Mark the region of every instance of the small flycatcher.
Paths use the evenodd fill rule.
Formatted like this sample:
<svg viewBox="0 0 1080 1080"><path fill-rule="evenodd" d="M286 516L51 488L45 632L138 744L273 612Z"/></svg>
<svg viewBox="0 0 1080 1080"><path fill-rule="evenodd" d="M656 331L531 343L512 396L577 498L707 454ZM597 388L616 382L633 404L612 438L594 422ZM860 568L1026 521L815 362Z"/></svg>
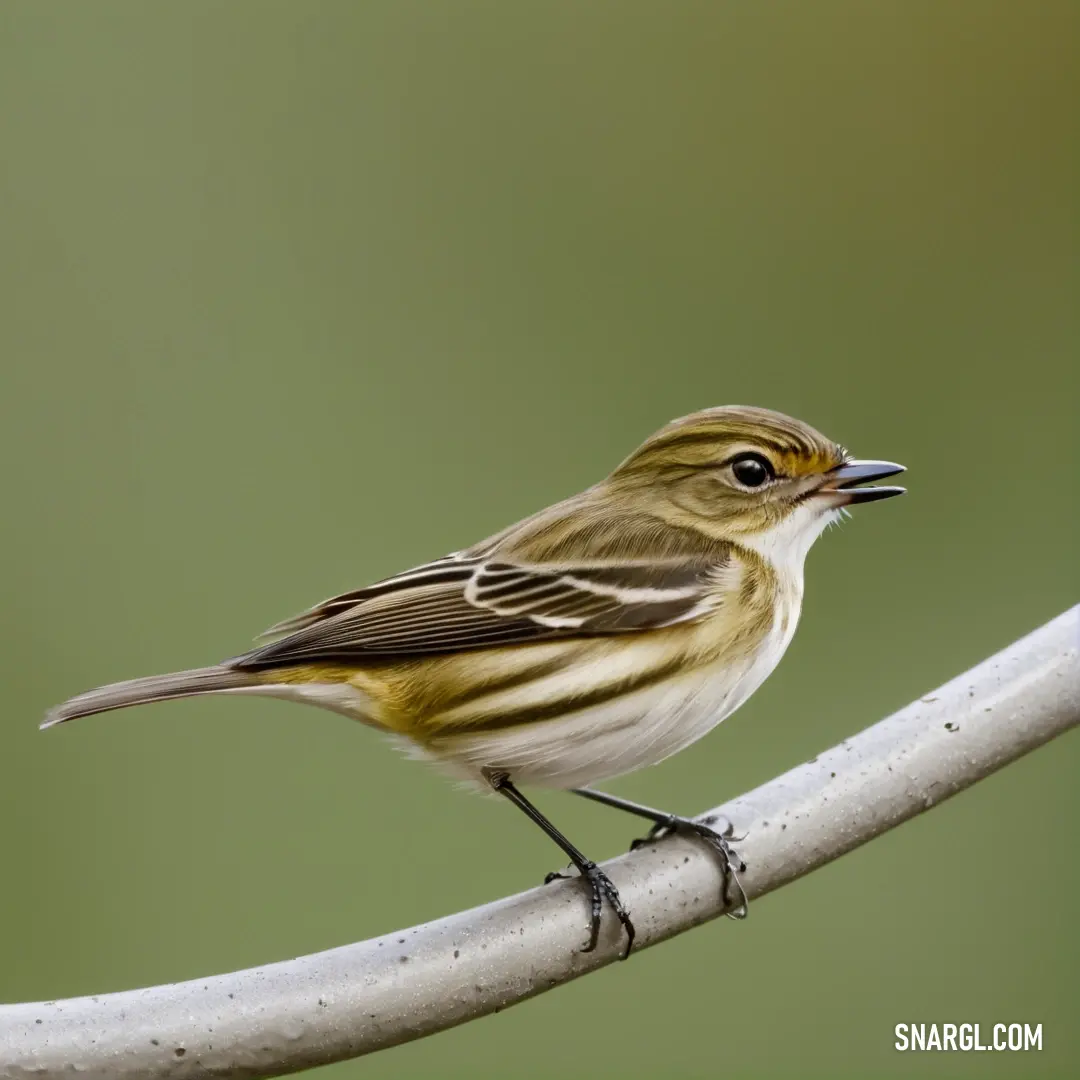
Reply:
<svg viewBox="0 0 1080 1080"><path fill-rule="evenodd" d="M726 884L736 862L725 831L592 790L587 785L658 762L702 737L744 702L774 669L794 635L802 603L804 558L817 536L850 505L898 496L904 488L858 486L904 471L897 463L852 460L845 449L798 420L761 408L730 406L705 410L667 424L598 484L471 547L359 590L337 596L267 631L278 640L215 666L121 682L81 694L52 710L41 727L130 705L211 693L255 693L321 705L397 736L459 776L498 792L519 807L563 849L592 890L589 950L596 946L605 898L624 925L629 953L634 927L613 883L524 797L518 784L563 788L651 819L655 832L689 831L707 841L722 858Z"/></svg>

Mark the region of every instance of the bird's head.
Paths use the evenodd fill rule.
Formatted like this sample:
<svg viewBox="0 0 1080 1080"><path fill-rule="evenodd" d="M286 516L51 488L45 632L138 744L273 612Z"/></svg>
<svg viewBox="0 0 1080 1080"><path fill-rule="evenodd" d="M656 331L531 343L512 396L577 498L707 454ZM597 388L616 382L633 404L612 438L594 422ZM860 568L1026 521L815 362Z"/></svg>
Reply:
<svg viewBox="0 0 1080 1080"><path fill-rule="evenodd" d="M673 421L651 437L617 468L607 483L624 490L648 491L653 511L674 524L692 527L757 550L777 563L801 563L814 540L848 505L885 499L904 492L904 488L858 486L905 471L903 466L889 462L853 459L844 448L803 422L768 409L726 405L701 411Z"/></svg>

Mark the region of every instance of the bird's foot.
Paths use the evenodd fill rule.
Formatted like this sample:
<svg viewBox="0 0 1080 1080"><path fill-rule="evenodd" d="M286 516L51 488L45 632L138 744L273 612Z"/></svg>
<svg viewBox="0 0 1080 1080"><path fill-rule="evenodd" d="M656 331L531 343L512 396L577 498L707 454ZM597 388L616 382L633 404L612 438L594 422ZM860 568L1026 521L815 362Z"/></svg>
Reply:
<svg viewBox="0 0 1080 1080"><path fill-rule="evenodd" d="M590 935L588 943L582 951L589 952L594 950L598 944L604 901L609 903L624 929L626 937L626 944L620 959L626 959L631 952L636 932L628 910L625 906L617 889L606 873L591 861L587 861L578 868L581 877L588 882L591 890ZM547 874L544 880L546 884L559 879L566 879L573 876L556 870Z"/></svg>
<svg viewBox="0 0 1080 1080"><path fill-rule="evenodd" d="M730 840L734 839L734 825L726 818L711 816L698 820L669 814L664 820L656 823L645 837L635 839L631 845L631 851L675 833L694 836L704 841L719 857L723 878L722 897L729 917L737 919L745 918L748 908L747 898L738 875L746 871L746 864L731 845ZM731 899L734 890L736 901Z"/></svg>

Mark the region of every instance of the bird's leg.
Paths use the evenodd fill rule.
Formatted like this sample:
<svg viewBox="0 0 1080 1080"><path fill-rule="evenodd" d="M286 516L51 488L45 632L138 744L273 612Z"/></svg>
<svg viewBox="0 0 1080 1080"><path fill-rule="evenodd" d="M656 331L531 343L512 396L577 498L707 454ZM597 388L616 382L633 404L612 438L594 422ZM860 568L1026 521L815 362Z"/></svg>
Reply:
<svg viewBox="0 0 1080 1080"><path fill-rule="evenodd" d="M588 881L591 891L591 917L589 942L583 951L589 952L594 950L598 942L603 903L606 898L619 919L626 933L626 944L622 959L629 955L635 936L635 928L616 888L609 878L593 861L586 858L514 785L506 773L492 771L484 774L492 788L504 796L527 815L534 822L559 846L577 868L582 878ZM563 875L553 874L546 878L545 883Z"/></svg>
<svg viewBox="0 0 1080 1080"><path fill-rule="evenodd" d="M718 855L723 875L723 900L730 918L743 918L747 913L747 899L738 875L746 871L746 866L729 842L733 837L734 825L725 818L711 816L698 820L672 814L603 792L588 788L578 788L571 791L583 797L650 820L654 823L646 837L635 839L631 845L631 850L676 832L683 832L700 838ZM733 886L738 900L733 904L729 889Z"/></svg>

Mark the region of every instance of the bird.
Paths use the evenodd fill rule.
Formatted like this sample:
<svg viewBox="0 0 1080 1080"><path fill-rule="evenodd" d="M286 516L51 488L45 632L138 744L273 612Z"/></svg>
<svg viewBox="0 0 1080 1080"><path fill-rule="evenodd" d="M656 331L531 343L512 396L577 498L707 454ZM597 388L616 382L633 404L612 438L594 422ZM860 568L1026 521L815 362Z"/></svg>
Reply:
<svg viewBox="0 0 1080 1080"><path fill-rule="evenodd" d="M589 938L584 951L596 948L605 902L622 923L627 957L636 935L631 915L607 874L581 852L520 790L530 786L567 790L653 821L652 838L681 830L706 841L721 859L725 884L746 868L729 844L733 828L671 814L597 790L592 785L661 761L700 739L743 704L773 671L794 636L803 600L805 557L817 537L852 506L902 495L900 486L864 486L904 471L897 463L852 458L846 449L800 420L766 408L719 405L673 420L647 439L600 482L462 550L330 599L265 631L263 645L212 666L118 682L79 694L48 712L41 728L128 706L207 694L254 694L308 703L351 717L388 734L479 790L498 793L519 808L561 848L589 889Z"/></svg>

